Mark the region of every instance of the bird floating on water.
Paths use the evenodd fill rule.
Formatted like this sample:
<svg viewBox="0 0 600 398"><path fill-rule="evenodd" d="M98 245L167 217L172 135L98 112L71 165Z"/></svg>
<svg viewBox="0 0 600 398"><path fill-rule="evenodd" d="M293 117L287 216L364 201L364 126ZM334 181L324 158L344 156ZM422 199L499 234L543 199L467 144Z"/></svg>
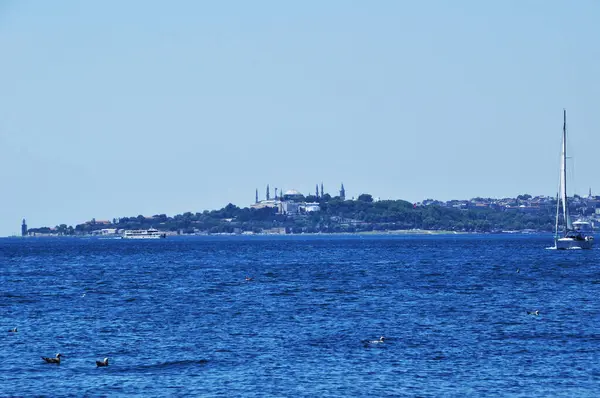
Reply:
<svg viewBox="0 0 600 398"><path fill-rule="evenodd" d="M383 343L385 339L385 338L386 337L382 336L377 340L370 341L368 342L372 344Z"/></svg>
<svg viewBox="0 0 600 398"><path fill-rule="evenodd" d="M251 281L254 279L252 277L246 276L245 279L247 281Z"/></svg>
<svg viewBox="0 0 600 398"><path fill-rule="evenodd" d="M527 314L530 315L539 316L539 310L534 310L536 311L527 311Z"/></svg>
<svg viewBox="0 0 600 398"><path fill-rule="evenodd" d="M16 333L18 331L16 326L15 328L11 329L8 330L8 332L12 333Z"/></svg>
<svg viewBox="0 0 600 398"><path fill-rule="evenodd" d="M57 353L55 358L44 357L40 357L47 363L49 363L60 364L62 355L59 353Z"/></svg>
<svg viewBox="0 0 600 398"><path fill-rule="evenodd" d="M99 367L103 367L108 366L108 358L104 358L104 360L102 361L96 361L96 366Z"/></svg>

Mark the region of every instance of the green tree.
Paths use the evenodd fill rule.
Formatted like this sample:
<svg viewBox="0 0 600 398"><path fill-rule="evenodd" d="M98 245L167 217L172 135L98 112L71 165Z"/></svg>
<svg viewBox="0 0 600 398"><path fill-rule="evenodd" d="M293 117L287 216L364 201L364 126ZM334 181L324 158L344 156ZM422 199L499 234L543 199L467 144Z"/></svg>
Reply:
<svg viewBox="0 0 600 398"><path fill-rule="evenodd" d="M360 194L358 197L358 201L371 203L373 200L372 195L368 194Z"/></svg>
<svg viewBox="0 0 600 398"><path fill-rule="evenodd" d="M319 201L320 203L324 203L329 202L332 198L330 194L326 193L321 197L318 199L320 199Z"/></svg>
<svg viewBox="0 0 600 398"><path fill-rule="evenodd" d="M305 197L305 201L311 203L318 202L319 200L319 198L314 195L309 195Z"/></svg>

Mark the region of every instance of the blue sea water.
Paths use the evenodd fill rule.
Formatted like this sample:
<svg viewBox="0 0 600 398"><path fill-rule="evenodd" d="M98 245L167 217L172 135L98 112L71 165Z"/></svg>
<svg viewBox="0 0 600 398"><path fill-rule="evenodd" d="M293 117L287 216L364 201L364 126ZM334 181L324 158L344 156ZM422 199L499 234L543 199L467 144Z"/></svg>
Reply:
<svg viewBox="0 0 600 398"><path fill-rule="evenodd" d="M600 314L597 299L600 292L600 250L563 252L545 249L553 243L550 235L355 236L223 237L170 238L152 241L81 239L0 239L0 312L3 337L0 344L0 396L127 396L235 396L250 397L445 396L594 397L600 395ZM59 352L64 356L61 365L44 364L40 356L53 356ZM109 357L109 367L97 368L94 361ZM369 343L385 335L384 343ZM539 309L539 316L526 314ZM17 326L17 334L7 331Z"/></svg>

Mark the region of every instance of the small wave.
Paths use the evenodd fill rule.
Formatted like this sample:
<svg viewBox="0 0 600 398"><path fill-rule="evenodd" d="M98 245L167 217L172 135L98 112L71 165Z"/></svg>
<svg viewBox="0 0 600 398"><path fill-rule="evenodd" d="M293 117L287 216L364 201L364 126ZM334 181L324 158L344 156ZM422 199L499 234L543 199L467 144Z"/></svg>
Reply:
<svg viewBox="0 0 600 398"><path fill-rule="evenodd" d="M118 293L114 290L110 290L106 289L105 290L99 289L98 290L92 289L86 289L86 293L83 293L87 296L88 292L89 293L97 295L115 295L115 293Z"/></svg>
<svg viewBox="0 0 600 398"><path fill-rule="evenodd" d="M202 359L198 360L190 360L170 361L159 363L147 365L143 365L135 367L135 369L143 370L156 369L174 368L181 367L195 366L204 365L208 363L208 359Z"/></svg>
<svg viewBox="0 0 600 398"><path fill-rule="evenodd" d="M441 273L434 272L430 273L424 273L423 277L440 277L445 276Z"/></svg>
<svg viewBox="0 0 600 398"><path fill-rule="evenodd" d="M283 291L271 293L270 296L293 296L300 292L302 290L298 289L288 289Z"/></svg>
<svg viewBox="0 0 600 398"><path fill-rule="evenodd" d="M0 294L0 297L9 298L22 298L26 296L15 294L13 294L9 292L4 293Z"/></svg>
<svg viewBox="0 0 600 398"><path fill-rule="evenodd" d="M41 300L34 298L29 298L22 296L14 296L16 297L12 297L12 300L1 303L0 302L0 306L8 306L6 307L16 304L26 304L37 303Z"/></svg>

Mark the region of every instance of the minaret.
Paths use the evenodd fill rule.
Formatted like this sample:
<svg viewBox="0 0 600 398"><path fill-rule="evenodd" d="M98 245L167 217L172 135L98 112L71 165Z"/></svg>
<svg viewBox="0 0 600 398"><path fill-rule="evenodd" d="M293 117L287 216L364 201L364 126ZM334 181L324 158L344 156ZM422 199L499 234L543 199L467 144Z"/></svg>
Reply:
<svg viewBox="0 0 600 398"><path fill-rule="evenodd" d="M316 191L315 195L318 200L319 197L319 188L317 183L316 186Z"/></svg>
<svg viewBox="0 0 600 398"><path fill-rule="evenodd" d="M323 183L321 183L320 190L320 197L323 198L324 194Z"/></svg>
<svg viewBox="0 0 600 398"><path fill-rule="evenodd" d="M278 189L276 187L275 190L275 198L273 199L277 200L277 193Z"/></svg>
<svg viewBox="0 0 600 398"><path fill-rule="evenodd" d="M341 185L340 194L340 198L343 200L345 200L345 191L343 183Z"/></svg>
<svg viewBox="0 0 600 398"><path fill-rule="evenodd" d="M26 221L24 218L22 221L21 232L22 236L27 236L27 226Z"/></svg>
<svg viewBox="0 0 600 398"><path fill-rule="evenodd" d="M267 184L266 191L266 200L270 200L269 184Z"/></svg>
<svg viewBox="0 0 600 398"><path fill-rule="evenodd" d="M258 203L259 202L258 195L258 189L256 189L255 196L255 203Z"/></svg>

